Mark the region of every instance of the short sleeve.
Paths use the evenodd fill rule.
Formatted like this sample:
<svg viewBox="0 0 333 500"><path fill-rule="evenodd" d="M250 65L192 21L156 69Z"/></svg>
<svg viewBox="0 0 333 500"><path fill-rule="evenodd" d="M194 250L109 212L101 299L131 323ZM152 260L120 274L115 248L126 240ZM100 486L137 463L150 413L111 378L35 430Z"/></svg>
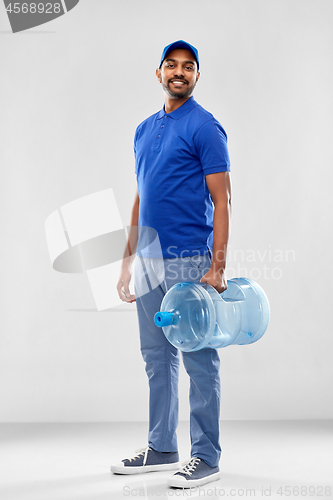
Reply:
<svg viewBox="0 0 333 500"><path fill-rule="evenodd" d="M139 131L139 127L137 127L135 132L134 139L133 147L134 151L135 163L135 172L136 176L138 172L137 159L136 153L137 151L137 147L136 147Z"/></svg>
<svg viewBox="0 0 333 500"><path fill-rule="evenodd" d="M230 171L230 162L227 144L227 135L220 123L213 117L202 125L194 136L194 142L198 156L200 160L204 174L205 175L218 172Z"/></svg>

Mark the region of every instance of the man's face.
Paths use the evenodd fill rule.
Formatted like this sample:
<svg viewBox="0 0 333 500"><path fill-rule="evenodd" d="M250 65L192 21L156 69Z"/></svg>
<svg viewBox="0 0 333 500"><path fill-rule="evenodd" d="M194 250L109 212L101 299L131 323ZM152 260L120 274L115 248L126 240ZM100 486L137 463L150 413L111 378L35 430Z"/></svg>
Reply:
<svg viewBox="0 0 333 500"><path fill-rule="evenodd" d="M191 96L192 93L199 78L200 74L197 70L197 64L195 59L191 52L185 49L175 49L168 54L162 64L161 68L156 70L157 77L161 83L164 91L172 98L181 99Z"/></svg>

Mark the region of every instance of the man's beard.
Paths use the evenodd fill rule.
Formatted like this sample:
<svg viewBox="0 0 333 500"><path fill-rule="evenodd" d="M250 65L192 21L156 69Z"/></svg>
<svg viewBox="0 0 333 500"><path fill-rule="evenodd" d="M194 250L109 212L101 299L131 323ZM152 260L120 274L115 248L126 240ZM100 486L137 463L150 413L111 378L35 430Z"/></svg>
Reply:
<svg viewBox="0 0 333 500"><path fill-rule="evenodd" d="M173 92L170 88L169 86L170 80L169 80L167 85L164 84L163 80L161 81L163 90L171 97L174 98L182 99L187 97L191 95L195 87L196 83L191 87L189 87L185 90L182 92Z"/></svg>

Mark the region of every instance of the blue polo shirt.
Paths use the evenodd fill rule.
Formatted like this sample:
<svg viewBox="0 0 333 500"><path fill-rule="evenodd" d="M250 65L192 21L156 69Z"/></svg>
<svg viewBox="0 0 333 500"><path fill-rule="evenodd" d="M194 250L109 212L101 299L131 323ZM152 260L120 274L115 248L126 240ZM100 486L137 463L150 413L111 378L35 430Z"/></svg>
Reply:
<svg viewBox="0 0 333 500"><path fill-rule="evenodd" d="M165 108L143 121L136 129L134 140L135 168L140 199L139 212L139 226L151 228L153 233L157 232L164 259L180 256L202 255L212 251L213 205L205 179L205 175L231 170L227 146L227 135L220 123L191 97L180 107L169 114L165 113ZM145 257L162 257L155 245L150 245L149 249L145 249Z"/></svg>

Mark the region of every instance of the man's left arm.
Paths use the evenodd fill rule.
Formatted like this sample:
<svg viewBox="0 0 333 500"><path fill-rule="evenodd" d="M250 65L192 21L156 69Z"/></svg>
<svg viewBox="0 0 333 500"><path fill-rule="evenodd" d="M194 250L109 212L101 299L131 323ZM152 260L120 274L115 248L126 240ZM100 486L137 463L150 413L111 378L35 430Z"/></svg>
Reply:
<svg viewBox="0 0 333 500"><path fill-rule="evenodd" d="M205 282L211 285L220 293L227 289L227 284L225 276L225 270L227 254L227 250L230 228L231 206L231 184L230 171L209 174L205 176L206 181L214 206L213 229L213 251L211 266L208 272L201 278L200 282Z"/></svg>

